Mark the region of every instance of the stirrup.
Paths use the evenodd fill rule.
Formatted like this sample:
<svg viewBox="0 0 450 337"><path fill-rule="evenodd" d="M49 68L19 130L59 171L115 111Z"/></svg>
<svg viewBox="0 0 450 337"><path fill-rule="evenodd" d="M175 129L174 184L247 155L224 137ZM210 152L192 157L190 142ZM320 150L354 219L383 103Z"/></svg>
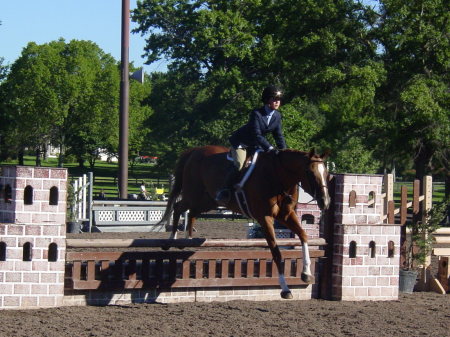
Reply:
<svg viewBox="0 0 450 337"><path fill-rule="evenodd" d="M224 204L225 205L229 203L231 197L231 193L230 189L223 189L219 191L218 191L215 198L215 201L220 204Z"/></svg>

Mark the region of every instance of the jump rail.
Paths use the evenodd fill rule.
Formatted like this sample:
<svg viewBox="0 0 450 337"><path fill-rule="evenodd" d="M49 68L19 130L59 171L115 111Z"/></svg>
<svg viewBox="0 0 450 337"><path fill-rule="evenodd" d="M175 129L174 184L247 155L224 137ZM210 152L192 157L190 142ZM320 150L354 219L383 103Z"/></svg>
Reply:
<svg viewBox="0 0 450 337"><path fill-rule="evenodd" d="M114 252L66 252L66 289L85 290L105 290L159 288L235 287L247 287L274 286L278 285L278 274L269 250L243 250L238 248L247 247L266 247L265 241L256 239L250 240L207 240L203 239L155 240L73 240L67 240L67 247L78 248L82 247L86 248L161 247L237 247L239 250L194 251L190 250L168 251L154 250L150 251ZM298 249L282 249L282 255L286 280L289 285L306 285L300 278L302 267L302 251ZM313 261L324 256L324 251L316 247L326 245L324 239L316 239L309 242L309 246L316 248L310 250L310 256ZM299 246L299 240L281 239L278 243L283 246ZM314 263L312 263L312 272L314 272Z"/></svg>
<svg viewBox="0 0 450 337"><path fill-rule="evenodd" d="M396 208L395 206L393 189L394 189L393 174L386 174L384 177L384 192L382 196L384 199L384 210L382 218L385 221L390 224L395 224L395 215L399 215L399 225L406 225L409 209L415 216L422 210L422 217L426 216L427 211L431 209L432 205L432 176L426 176L423 178L422 185L423 195L420 194L420 180L416 179L413 183L412 201L408 201L408 190L406 186L401 186L400 197L400 207Z"/></svg>
<svg viewBox="0 0 450 337"><path fill-rule="evenodd" d="M121 248L144 247L153 248L158 247L162 248L175 247L181 248L194 247L267 247L267 243L265 239L249 239L245 240L239 239L212 239L194 238L192 239L66 239L66 244L67 248ZM280 246L288 246L290 247L301 246L300 239L278 239L277 241ZM308 246L322 246L326 245L325 239L319 238L308 240Z"/></svg>

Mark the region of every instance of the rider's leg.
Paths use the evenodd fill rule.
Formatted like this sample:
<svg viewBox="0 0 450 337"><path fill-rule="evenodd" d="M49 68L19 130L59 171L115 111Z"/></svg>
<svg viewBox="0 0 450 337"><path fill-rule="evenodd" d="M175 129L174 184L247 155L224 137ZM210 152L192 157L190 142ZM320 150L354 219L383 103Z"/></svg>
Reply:
<svg viewBox="0 0 450 337"><path fill-rule="evenodd" d="M228 203L231 197L231 193L233 188L234 183L240 170L241 170L244 165L246 157L246 150L241 148L236 149L232 148L231 152L233 160L233 165L227 173L225 179L224 185L217 193L215 199L218 203L224 205Z"/></svg>

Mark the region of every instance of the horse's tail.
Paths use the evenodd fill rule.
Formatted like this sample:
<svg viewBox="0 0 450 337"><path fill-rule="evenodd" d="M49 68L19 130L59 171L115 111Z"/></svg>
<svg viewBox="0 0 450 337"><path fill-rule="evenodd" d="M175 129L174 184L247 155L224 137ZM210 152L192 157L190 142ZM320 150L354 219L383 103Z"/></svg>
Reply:
<svg viewBox="0 0 450 337"><path fill-rule="evenodd" d="M173 213L174 205L181 193L183 184L183 173L186 162L189 158L191 154L194 149L190 149L184 152L183 152L178 161L175 168L174 176L174 180L172 185L167 204L164 214L162 218L158 223L158 225L164 225L167 227L170 223L170 219Z"/></svg>

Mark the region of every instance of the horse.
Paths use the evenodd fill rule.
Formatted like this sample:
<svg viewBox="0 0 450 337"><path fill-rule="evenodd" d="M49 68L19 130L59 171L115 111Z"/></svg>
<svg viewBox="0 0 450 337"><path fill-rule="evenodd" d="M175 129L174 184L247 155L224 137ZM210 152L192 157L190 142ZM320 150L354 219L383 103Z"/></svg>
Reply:
<svg viewBox="0 0 450 337"><path fill-rule="evenodd" d="M298 185L299 181L304 190L316 199L321 210L327 210L331 201L328 191L328 173L324 160L328 154L317 155L313 149L309 153L290 149L277 151L261 152L252 173L241 189L245 194L249 212L262 228L269 248L278 271L282 298L288 299L292 298L292 294L287 285L282 268L282 257L275 238L274 221L276 220L288 228L300 238L303 252L303 267L301 277L303 281L309 284L313 283L314 278L311 274L307 235L301 226L294 209L298 199ZM159 224L168 224L173 212L173 217L171 239L176 239L180 215L188 210L187 236L192 239L192 230L196 219L200 214L219 207L214 198L217 190L222 186L224 177L227 171L233 163L227 158L228 148L220 146L209 145L189 149L181 154L175 168L173 185L168 200L167 207ZM226 207L230 210L237 213L243 213L234 194Z"/></svg>

